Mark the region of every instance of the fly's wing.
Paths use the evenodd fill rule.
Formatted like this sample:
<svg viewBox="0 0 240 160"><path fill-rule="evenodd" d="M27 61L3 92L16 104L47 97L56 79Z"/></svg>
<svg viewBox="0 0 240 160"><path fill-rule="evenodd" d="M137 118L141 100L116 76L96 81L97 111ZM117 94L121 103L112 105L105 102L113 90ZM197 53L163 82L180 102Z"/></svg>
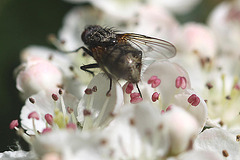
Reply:
<svg viewBox="0 0 240 160"><path fill-rule="evenodd" d="M120 34L120 38L121 36L123 41L127 41L129 43L134 47L138 49L142 50L143 54L142 63L143 63L142 68L142 72L140 73L143 73L150 64L157 60L166 59L168 59L174 57L176 54L176 49L174 45L164 40L155 38L133 33L123 33L125 34Z"/></svg>
<svg viewBox="0 0 240 160"><path fill-rule="evenodd" d="M148 60L168 59L174 57L176 54L176 50L175 46L171 44L171 43L164 40L155 38L133 33L124 33L126 34L122 34L123 39L127 41L134 47L139 49L143 51L143 58L147 59Z"/></svg>

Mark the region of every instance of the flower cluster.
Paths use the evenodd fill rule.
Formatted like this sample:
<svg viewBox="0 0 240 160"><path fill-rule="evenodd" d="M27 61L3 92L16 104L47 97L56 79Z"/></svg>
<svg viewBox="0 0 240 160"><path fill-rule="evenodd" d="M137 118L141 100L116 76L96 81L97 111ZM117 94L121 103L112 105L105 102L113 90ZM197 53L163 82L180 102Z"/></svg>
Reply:
<svg viewBox="0 0 240 160"><path fill-rule="evenodd" d="M10 129L15 129L20 136L30 144L30 151L7 151L0 154L0 159L49 160L88 159L96 160L109 159L120 160L134 159L185 160L191 159L198 160L217 160L222 159L235 160L240 157L240 118L238 104L240 103L239 58L240 53L238 48L240 28L240 4L238 0L220 3L212 12L206 24L189 22L181 25L171 13L182 14L191 10L201 0L188 1L156 0L140 1L132 0L128 1L110 0L103 1L91 0L89 6L84 5L72 9L66 16L58 37L49 36L50 41L56 46L56 50L38 46L31 46L22 51L21 56L22 64L15 69L17 87L25 104L22 108L20 116L20 126L18 120L13 120L10 124ZM113 79L111 82L107 75L98 70L94 70L95 76L80 70L79 65L93 63L92 58L81 50L69 54L64 53L78 48L84 45L80 35L85 26L90 24L109 25L123 30L136 32L165 39L176 45L178 55L172 59L156 59L144 62L141 73L141 80L137 85L126 81ZM75 3L82 0L68 0ZM109 93L109 83L111 83L111 88Z"/></svg>

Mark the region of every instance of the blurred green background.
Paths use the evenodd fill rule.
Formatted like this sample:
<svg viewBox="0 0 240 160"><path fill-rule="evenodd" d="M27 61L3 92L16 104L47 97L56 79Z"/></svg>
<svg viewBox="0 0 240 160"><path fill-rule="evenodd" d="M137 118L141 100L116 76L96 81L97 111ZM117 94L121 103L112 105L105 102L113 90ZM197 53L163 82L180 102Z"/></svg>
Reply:
<svg viewBox="0 0 240 160"><path fill-rule="evenodd" d="M59 0L0 0L0 122L0 152L10 149L8 148L16 149L15 142L18 141L23 145L23 140L18 136L17 136L15 131L9 129L9 123L14 119L19 119L20 110L24 103L20 100L16 86L15 79L13 75L13 71L20 63L19 58L19 54L22 49L32 44L35 44L47 46L50 45L47 40L47 36L49 33L53 33L57 34L58 30L62 25L62 20L66 12L70 10L73 5ZM25 144L24 146L23 149L27 149Z"/></svg>
<svg viewBox="0 0 240 160"><path fill-rule="evenodd" d="M61 0L0 0L0 121L1 119L0 128L0 152L12 149L16 149L16 141L20 141L21 146L23 146L23 149L28 149L27 146L19 136L17 136L15 131L9 129L9 123L14 119L19 119L20 110L24 103L20 100L16 86L15 79L13 75L13 71L20 63L19 58L19 54L22 49L32 44L51 46L48 42L47 39L48 34L52 33L56 34L62 25L62 21L64 16L74 5L65 2ZM192 21L205 22L207 15L214 5L220 1L218 0L205 0L200 5L189 14L177 17L181 22Z"/></svg>

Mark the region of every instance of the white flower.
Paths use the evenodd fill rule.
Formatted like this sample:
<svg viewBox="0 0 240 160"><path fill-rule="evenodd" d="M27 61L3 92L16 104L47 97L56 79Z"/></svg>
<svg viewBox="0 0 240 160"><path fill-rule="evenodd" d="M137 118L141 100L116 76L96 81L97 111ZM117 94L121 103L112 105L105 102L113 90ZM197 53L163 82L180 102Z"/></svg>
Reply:
<svg viewBox="0 0 240 160"><path fill-rule="evenodd" d="M57 88L63 88L67 91L73 94L79 98L82 97L84 84L89 82L92 76L79 69L80 64L84 63L84 59L81 54L77 53L67 54L62 53L56 50L50 49L45 47L37 46L29 46L23 50L21 54L21 58L22 64L16 69L17 75L17 88L22 92L24 99L32 95L37 93L42 90L49 91L51 94L53 90Z"/></svg>
<svg viewBox="0 0 240 160"><path fill-rule="evenodd" d="M239 0L236 0L232 1L225 1L216 6L216 7L212 12L209 17L208 22L209 26L213 29L214 33L216 34L220 49L223 54L234 54L239 56L240 55L239 50L240 37L238 36L240 33L240 24L239 20L240 6Z"/></svg>
<svg viewBox="0 0 240 160"><path fill-rule="evenodd" d="M139 8L137 12L137 16L132 18L127 21L127 25L125 30L124 31L128 32L132 32L140 34L142 34L154 37L161 39L167 40L171 42L175 42L176 40L177 35L178 31L178 25L179 25L175 17L163 7L154 5L144 5Z"/></svg>
<svg viewBox="0 0 240 160"><path fill-rule="evenodd" d="M162 6L163 7L177 14L185 14L189 12L198 4L203 0L148 0L152 3L156 5Z"/></svg>
<svg viewBox="0 0 240 160"><path fill-rule="evenodd" d="M119 83L114 80L113 79L112 87L110 93L110 95L107 95L110 85L110 81L108 77L104 74L97 74L92 80L85 91L85 94L78 105L78 121L82 124L83 130L88 129L102 127L106 126L111 119L112 119L114 114L118 111L123 104L123 92L121 87Z"/></svg>
<svg viewBox="0 0 240 160"><path fill-rule="evenodd" d="M142 94L143 100L147 100L152 102L155 106L164 111L171 107L171 105L175 105L183 108L197 119L199 124L199 133L203 127L207 118L207 107L205 101L196 93L191 89L191 83L188 76L187 72L183 68L176 64L168 61L156 61L147 68L143 75L142 82L139 83L139 87ZM135 98L138 103L139 100L132 96L137 89L128 92L129 85L127 83L124 87L125 103L130 103L128 102L134 103Z"/></svg>
<svg viewBox="0 0 240 160"><path fill-rule="evenodd" d="M124 106L119 114L117 114L115 118L105 130L106 134L108 134L110 146L112 146L114 152L115 159L157 159L172 155L177 155L181 153L186 151L191 144L191 142L198 133L198 125L196 119L182 109L176 106L173 106L172 109L164 114L162 114L160 110L152 105L151 103L145 101L133 105L129 104Z"/></svg>
<svg viewBox="0 0 240 160"><path fill-rule="evenodd" d="M27 62L20 66L22 68L19 72L17 76L17 89L21 92L22 92L24 98L25 98L42 90L47 90L45 91L51 92L56 89L56 88L62 84L63 77L62 74L58 68L51 63L46 60L40 58L36 58Z"/></svg>
<svg viewBox="0 0 240 160"><path fill-rule="evenodd" d="M6 151L2 153L0 153L0 159L3 160L37 160L37 158L33 153L24 151L23 150L19 150L17 151Z"/></svg>
<svg viewBox="0 0 240 160"><path fill-rule="evenodd" d="M182 154L177 157L173 157L166 159L169 160L192 160L194 157L194 160L219 160L221 157L217 154L215 152L209 151L200 151L192 150L188 152L186 152Z"/></svg>
<svg viewBox="0 0 240 160"><path fill-rule="evenodd" d="M99 132L78 132L80 131L73 132L70 130L57 130L59 131L54 131L35 138L32 145L33 149L33 150L38 157L41 158L49 154L49 153L53 153L63 160L69 160L69 159L73 160L84 159L94 160L109 159L106 157L108 157L111 152L110 153L110 149L105 143L106 139L105 141L104 135L103 135Z"/></svg>
<svg viewBox="0 0 240 160"><path fill-rule="evenodd" d="M123 0L86 0L89 2L95 7L98 8L111 15L114 16L119 19L126 19L133 16L135 14L141 3L141 1L137 0L127 0L129 1ZM76 2L81 3L85 1L79 0L67 0L65 1Z"/></svg>
<svg viewBox="0 0 240 160"><path fill-rule="evenodd" d="M207 129L201 133L198 137L195 142L194 147L196 150L205 151L212 151L218 154L221 158L222 160L226 159L231 160L235 160L239 159L240 155L240 151L239 144L240 134L239 136L240 131L239 130L237 135L235 132L235 134L228 131L222 129L212 128L211 129Z"/></svg>
<svg viewBox="0 0 240 160"><path fill-rule="evenodd" d="M46 128L65 128L70 122L76 124L76 118L75 120L78 101L78 99L68 93L66 93L62 90L58 90L60 91L54 92L51 94L47 92L43 91L38 93L38 94L32 96L28 99L26 100L25 104L22 109L20 114L21 122L22 127L26 130L28 134L35 134L38 132L42 133ZM47 116L52 116L52 120L51 117L46 117ZM33 116L33 112L35 115L37 116ZM38 118L33 120L32 116L33 118Z"/></svg>
<svg viewBox="0 0 240 160"><path fill-rule="evenodd" d="M178 40L177 47L180 54L176 56L183 56L183 54L188 54L190 57L192 53L197 54L200 58L204 58L206 57L211 58L215 56L217 52L217 42L214 34L212 30L207 26L203 24L190 22L189 23L185 23L179 30ZM197 59L198 60L199 59L195 57L195 59Z"/></svg>

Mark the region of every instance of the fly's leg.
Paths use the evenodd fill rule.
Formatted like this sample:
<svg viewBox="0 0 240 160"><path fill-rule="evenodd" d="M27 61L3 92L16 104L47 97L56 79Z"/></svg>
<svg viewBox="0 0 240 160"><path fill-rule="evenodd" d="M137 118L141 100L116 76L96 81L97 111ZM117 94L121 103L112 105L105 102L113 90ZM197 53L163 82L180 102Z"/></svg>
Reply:
<svg viewBox="0 0 240 160"><path fill-rule="evenodd" d="M82 70L87 72L93 75L94 77L94 72L87 69L98 68L99 68L99 65L96 63L92 64L90 64L81 66L80 69L82 69Z"/></svg>
<svg viewBox="0 0 240 160"><path fill-rule="evenodd" d="M83 49L84 52L83 55L87 54L91 56L92 57L93 57L93 53L87 48L83 46L81 47L80 47L73 51L69 51L66 53L70 53L77 52L82 49Z"/></svg>
<svg viewBox="0 0 240 160"><path fill-rule="evenodd" d="M112 78L108 78L110 79L110 84L109 89L106 94L106 96L111 96L111 92L110 94L112 87Z"/></svg>
<svg viewBox="0 0 240 160"><path fill-rule="evenodd" d="M136 86L137 88L141 98L142 98L142 94L137 83L136 82Z"/></svg>

